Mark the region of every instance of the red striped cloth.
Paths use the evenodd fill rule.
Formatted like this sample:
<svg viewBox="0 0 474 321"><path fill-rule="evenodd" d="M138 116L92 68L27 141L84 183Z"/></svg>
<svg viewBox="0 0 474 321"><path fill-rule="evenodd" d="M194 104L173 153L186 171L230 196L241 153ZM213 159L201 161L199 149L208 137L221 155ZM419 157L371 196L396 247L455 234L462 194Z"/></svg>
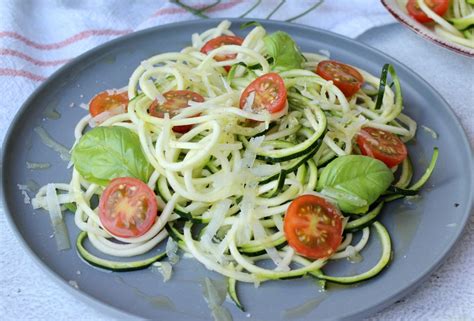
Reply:
<svg viewBox="0 0 474 321"><path fill-rule="evenodd" d="M88 50L112 39L135 31L162 24L201 18L172 2L151 0L131 1L124 5L124 1L117 0L101 1L92 0L72 1L32 1L2 0L0 4L0 90L4 95L0 101L0 123L4 130L0 130L0 142L2 141L8 124L21 104L36 87L57 69L75 57ZM377 0L354 0L350 10L340 1L327 1L306 15L294 21L330 30L354 37L372 26L392 22L391 17ZM315 4L318 0L287 1L279 8L280 1L268 0L223 0L202 13L213 18L238 17L259 3L246 17L265 18L272 14L271 19L284 20L297 16ZM213 0L184 0L180 1L195 9L203 9L216 1Z"/></svg>

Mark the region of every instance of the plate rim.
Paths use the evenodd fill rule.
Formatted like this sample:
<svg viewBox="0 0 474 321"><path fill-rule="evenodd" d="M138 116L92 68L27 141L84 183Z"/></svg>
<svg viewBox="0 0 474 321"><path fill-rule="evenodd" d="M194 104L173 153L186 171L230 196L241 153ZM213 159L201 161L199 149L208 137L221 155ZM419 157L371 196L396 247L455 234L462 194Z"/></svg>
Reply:
<svg viewBox="0 0 474 321"><path fill-rule="evenodd" d="M417 26L418 22L417 22L412 18L405 14L398 4L393 4L389 3L389 0L381 0L381 2L387 10L397 21L422 38L426 39L435 44L458 54L472 58L474 58L474 49L443 39L430 30L428 33L422 30Z"/></svg>
<svg viewBox="0 0 474 321"><path fill-rule="evenodd" d="M317 32L349 43L364 50L368 50L395 63L404 69L419 82L423 83L434 95L446 105L446 111L462 134L462 145L467 146L469 161L473 164L473 151L463 127L450 105L433 86L417 73L393 57L367 44L345 36L326 30L306 25L275 20L247 18L237 18L224 17L208 19L197 19L177 22L160 25L133 32L116 38L99 45L79 55L69 62L59 68L32 92L18 110L9 125L2 147L1 163L6 165L7 151L14 144L12 132L33 100L46 88L66 71L91 56L98 55L105 50L111 49L116 45L134 38L163 29L178 26L194 25L198 27L203 23L218 23L225 19L234 24L256 21L264 24L268 23L278 27L294 27L308 31ZM96 309L109 315L136 319L140 318L118 307L113 306L82 291L73 288L55 271L39 258L26 241L14 221L7 200L5 166L2 166L1 179L1 198L3 202L6 219L11 230L21 245L40 268L65 290ZM391 305L397 300L411 292L432 274L446 259L448 255L463 235L469 218L474 209L474 195L471 194L468 205L462 219L462 228L458 229L456 235L449 243L445 251L440 253L435 260L434 264L424 271L409 285L378 304L362 309L354 310L340 317L344 318L360 318L364 316L372 315ZM474 190L474 169L471 168L470 182L470 190Z"/></svg>

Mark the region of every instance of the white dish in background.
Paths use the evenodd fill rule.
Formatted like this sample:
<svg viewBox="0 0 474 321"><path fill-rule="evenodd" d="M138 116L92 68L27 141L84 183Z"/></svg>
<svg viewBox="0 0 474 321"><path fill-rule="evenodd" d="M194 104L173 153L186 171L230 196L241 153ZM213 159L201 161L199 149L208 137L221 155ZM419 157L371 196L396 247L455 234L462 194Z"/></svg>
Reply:
<svg viewBox="0 0 474 321"><path fill-rule="evenodd" d="M381 0L382 3L389 12L401 23L409 28L416 33L429 40L439 45L457 53L465 55L469 57L474 57L474 48L470 48L456 43L452 41L446 39L437 34L432 28L417 21L407 13L405 6L401 6L400 0Z"/></svg>

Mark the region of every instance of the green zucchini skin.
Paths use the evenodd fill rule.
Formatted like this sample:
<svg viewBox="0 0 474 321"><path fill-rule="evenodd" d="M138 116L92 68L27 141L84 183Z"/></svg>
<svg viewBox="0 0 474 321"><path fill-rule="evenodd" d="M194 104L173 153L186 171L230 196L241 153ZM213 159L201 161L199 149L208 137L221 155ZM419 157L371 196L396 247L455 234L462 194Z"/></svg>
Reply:
<svg viewBox="0 0 474 321"><path fill-rule="evenodd" d="M247 256L257 256L262 255L266 253L265 248L263 245L262 246L248 247L243 247L239 248L239 251ZM284 237L283 237L269 244L268 245L268 246L272 246L276 248L278 250L284 248L287 244L286 238Z"/></svg>
<svg viewBox="0 0 474 321"><path fill-rule="evenodd" d="M87 232L82 231L78 236L76 242L76 247L80 257L90 264L97 267L108 270L116 272L121 272L134 271L138 270L145 269L151 265L155 262L161 260L166 257L166 253L164 252L147 259L136 261L127 262L113 261L105 259L100 258L92 254L84 248L83 243L84 240L87 236Z"/></svg>
<svg viewBox="0 0 474 321"><path fill-rule="evenodd" d="M239 309L243 312L245 312L246 311L244 307L241 303L238 296L237 287L237 282L235 279L231 278L229 278L227 284L227 288L229 296L231 299Z"/></svg>
<svg viewBox="0 0 474 321"><path fill-rule="evenodd" d="M355 220L351 221L349 221L346 225L344 229L344 232L350 233L355 232L361 230L366 227L372 225L375 220L376 220L382 209L384 204L383 200L373 209L366 214Z"/></svg>
<svg viewBox="0 0 474 321"><path fill-rule="evenodd" d="M284 168L283 167L281 173L277 174L276 174L261 181L259 184L264 184L274 180L279 179L282 175L286 176L286 175L296 171L302 165L311 160L314 155L320 147L323 141L323 138L319 138L316 145L312 150L310 150L304 155L299 158L295 158L289 165Z"/></svg>
<svg viewBox="0 0 474 321"><path fill-rule="evenodd" d="M304 277L309 273L304 273L304 274L288 276L284 276L277 278L280 280L284 280L299 279Z"/></svg>
<svg viewBox="0 0 474 321"><path fill-rule="evenodd" d="M186 246L184 240L184 235L179 232L172 224L169 223L165 225L165 228L169 235L178 245L181 249L186 250Z"/></svg>
<svg viewBox="0 0 474 321"><path fill-rule="evenodd" d="M271 176L265 178L259 182L259 185L262 185L278 179L279 179L283 172L284 176L285 175L294 171L298 169L297 168L303 164L304 163L299 160L303 159L303 157L295 161L294 159L289 165L282 168L280 173L275 174Z"/></svg>
<svg viewBox="0 0 474 321"><path fill-rule="evenodd" d="M438 147L434 147L432 157L429 165L424 173L417 182L415 182L412 186L407 189L409 189L417 191L421 189L426 183L429 179L436 166L438 157L439 155L439 151Z"/></svg>
<svg viewBox="0 0 474 321"><path fill-rule="evenodd" d="M199 216L194 216L187 212L183 207L178 204L176 204L174 209L174 213L178 214L183 220L190 221L197 223L206 223L207 220L206 220ZM167 184L166 179L159 179L157 183L157 194L166 202L168 202L171 198L171 192L166 184Z"/></svg>
<svg viewBox="0 0 474 321"><path fill-rule="evenodd" d="M394 186L390 186L387 190L385 194L386 195L392 195L397 194L405 196L413 196L418 194L418 191L414 190L401 188Z"/></svg>
<svg viewBox="0 0 474 321"><path fill-rule="evenodd" d="M470 40L474 40L474 34L470 31L474 30L474 27L467 29L463 31L463 33L464 37Z"/></svg>
<svg viewBox="0 0 474 321"><path fill-rule="evenodd" d="M326 117L323 112L319 111L323 121L322 127L312 134L314 137L309 138L303 142L293 146L294 150L290 153L285 153L280 150L276 150L267 152L261 151L257 154L257 159L262 160L266 162L271 164L278 163L291 160L305 155L314 150L322 144L322 140L327 132L327 122ZM249 142L245 136L239 136L239 139L243 144L247 149ZM272 143L276 146L279 144L284 145L288 143L284 141L276 141ZM292 104L292 100L290 94L289 99L290 106ZM300 97L298 97L307 103L307 99Z"/></svg>
<svg viewBox="0 0 474 321"><path fill-rule="evenodd" d="M376 265L369 270L363 273L357 275L349 276L330 276L323 274L318 276L319 278L330 282L342 284L353 284L367 280L372 278L376 276L389 265L392 257L392 245L391 238L388 232L384 226L377 221L372 224L378 235L382 245L382 254L379 260Z"/></svg>
<svg viewBox="0 0 474 321"><path fill-rule="evenodd" d="M449 22L457 29L461 31L463 31L471 28L474 27L474 14L470 14L470 15L460 18L456 18L448 19Z"/></svg>
<svg viewBox="0 0 474 321"><path fill-rule="evenodd" d="M395 185L394 186L398 188L401 188L406 189L410 183L413 176L413 168L412 163L408 155L407 158L402 162L401 173L399 179Z"/></svg>
<svg viewBox="0 0 474 321"><path fill-rule="evenodd" d="M166 202L168 202L171 198L171 190L170 192L168 185L167 187L167 182L164 176L158 180L157 185L157 191L159 196ZM174 212L184 219L186 220L190 220L192 219L192 215L184 210L180 205L176 204L175 207Z"/></svg>
<svg viewBox="0 0 474 321"><path fill-rule="evenodd" d="M387 78L390 65L389 64L385 64L382 69L381 73L379 86L377 96L376 104L374 109L377 110L381 108L382 102L384 96Z"/></svg>
<svg viewBox="0 0 474 321"><path fill-rule="evenodd" d="M414 184L407 188L401 190L406 192L411 191L416 193L412 195L417 195L419 190L425 185L431 176L436 166L439 154L439 150L436 146L433 150L432 157L429 164L424 173ZM382 199L386 202L392 201L404 197L408 194L398 193L391 193L393 194L383 196Z"/></svg>
<svg viewBox="0 0 474 321"><path fill-rule="evenodd" d="M306 148L298 152L292 154L284 155L286 156L274 157L261 155L257 155L257 159L263 160L269 163L276 163L280 162L287 161L303 156L314 150L318 148L322 143L323 138L325 135L326 130L324 130L324 131L320 137L313 142Z"/></svg>

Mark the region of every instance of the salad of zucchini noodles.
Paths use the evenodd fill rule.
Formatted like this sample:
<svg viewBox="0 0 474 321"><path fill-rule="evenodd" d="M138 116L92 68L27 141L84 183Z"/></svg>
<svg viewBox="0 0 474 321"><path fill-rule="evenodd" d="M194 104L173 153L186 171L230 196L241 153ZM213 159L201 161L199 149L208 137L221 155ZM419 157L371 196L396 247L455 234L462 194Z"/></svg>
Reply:
<svg viewBox="0 0 474 321"><path fill-rule="evenodd" d="M400 7L405 8L409 15L419 22L431 26L436 34L445 39L466 47L474 48L474 0L397 0Z"/></svg>
<svg viewBox="0 0 474 321"><path fill-rule="evenodd" d="M315 53L302 53L290 35L280 31L269 34L259 23L248 23L242 27L254 27L243 39L230 30L230 21L223 21L216 27L192 36L192 45L177 52L162 53L143 61L130 76L128 87L100 92L88 104L89 113L78 122L74 130L76 140L71 152L72 179L69 184L48 184L41 188L32 202L33 207L46 209L50 215L58 248L62 250L70 247L62 211L73 211L75 223L81 231L76 241L77 251L84 260L101 268L116 271L143 269L151 265L161 268L168 279L178 258L178 248L211 270L228 277L230 297L242 308L236 292L236 281L258 284L263 281L308 276L331 282L350 284L374 277L388 265L392 252L390 235L378 218L385 203L416 194L429 178L435 166L438 152L435 148L431 162L422 176L412 184L412 167L405 143L415 136L416 122L403 113L401 84L392 65L383 66L380 79L360 69ZM379 241L382 248L379 259L371 269L359 275L331 276L330 270L323 269L328 261L357 257L372 236ZM161 252L157 246L163 243L167 248Z"/></svg>

